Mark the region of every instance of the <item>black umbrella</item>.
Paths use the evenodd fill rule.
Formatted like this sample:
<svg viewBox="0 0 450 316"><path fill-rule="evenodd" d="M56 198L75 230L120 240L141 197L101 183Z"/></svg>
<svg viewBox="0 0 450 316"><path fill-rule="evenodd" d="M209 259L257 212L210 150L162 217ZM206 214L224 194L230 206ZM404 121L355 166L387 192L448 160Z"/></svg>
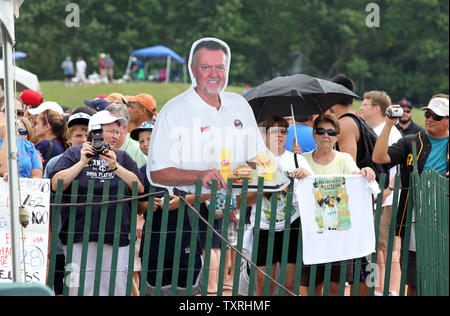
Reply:
<svg viewBox="0 0 450 316"><path fill-rule="evenodd" d="M292 76L278 77L258 86L247 92L244 96L251 106L258 123L267 118L275 115L280 116L293 116L294 112L298 115L304 115L321 114L334 105L346 103L349 99L360 98L356 94L339 84L329 81L313 77L303 74L290 75Z"/></svg>

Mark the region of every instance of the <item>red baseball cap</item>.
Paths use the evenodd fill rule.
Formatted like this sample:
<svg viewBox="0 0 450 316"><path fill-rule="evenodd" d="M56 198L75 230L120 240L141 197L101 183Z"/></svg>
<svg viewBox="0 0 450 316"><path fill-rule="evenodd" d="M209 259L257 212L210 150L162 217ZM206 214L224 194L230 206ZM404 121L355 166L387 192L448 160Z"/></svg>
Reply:
<svg viewBox="0 0 450 316"><path fill-rule="evenodd" d="M31 105L34 107L38 106L43 103L43 97L40 93L30 89L26 89L19 96L23 103L27 105Z"/></svg>

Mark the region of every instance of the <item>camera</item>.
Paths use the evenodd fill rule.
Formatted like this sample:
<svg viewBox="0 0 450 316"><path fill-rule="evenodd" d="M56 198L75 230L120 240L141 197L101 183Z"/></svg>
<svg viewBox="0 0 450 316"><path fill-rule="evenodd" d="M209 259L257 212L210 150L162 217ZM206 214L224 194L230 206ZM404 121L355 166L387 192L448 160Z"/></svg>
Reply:
<svg viewBox="0 0 450 316"><path fill-rule="evenodd" d="M92 154L86 155L90 158L101 155L106 150L110 150L110 147L108 143L104 143L103 140L103 131L100 125L98 125L93 127L92 132L93 141L92 146L95 154L91 155Z"/></svg>
<svg viewBox="0 0 450 316"><path fill-rule="evenodd" d="M403 116L404 112L402 108L400 107L397 107L393 108L388 108L386 111L386 116L389 118L401 118Z"/></svg>

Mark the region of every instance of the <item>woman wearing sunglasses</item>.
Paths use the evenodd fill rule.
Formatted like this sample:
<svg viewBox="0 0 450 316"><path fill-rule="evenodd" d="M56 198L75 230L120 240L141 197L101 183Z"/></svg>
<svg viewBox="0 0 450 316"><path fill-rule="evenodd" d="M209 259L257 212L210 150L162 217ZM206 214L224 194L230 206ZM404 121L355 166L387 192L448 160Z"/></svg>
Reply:
<svg viewBox="0 0 450 316"><path fill-rule="evenodd" d="M313 151L303 154L313 171L317 175L344 174L360 174L367 178L369 182L375 180L375 172L369 167L359 169L350 154L336 151L334 148L339 138L340 128L339 122L334 116L328 115L321 115L313 122L313 137L318 147ZM340 262L332 263L330 295L337 295L339 290L340 268ZM317 266L315 296L321 295L324 276L324 266ZM301 281L301 285L307 289L309 282L310 266L304 266L302 270ZM347 281L351 281L353 273L352 263L347 264ZM307 291L301 293L306 295Z"/></svg>
<svg viewBox="0 0 450 316"><path fill-rule="evenodd" d="M19 120L19 124L18 135L24 139L29 141L32 142L33 142L35 137L34 132L34 131L30 122L27 118L24 117Z"/></svg>
<svg viewBox="0 0 450 316"><path fill-rule="evenodd" d="M42 178L43 171L42 170L42 165L37 152L33 143L32 143L25 138L17 137L17 155L18 161L19 177L26 178ZM5 125L0 125L0 174L6 182L8 180L7 157L6 133L6 129ZM19 136L21 128L20 127L18 132Z"/></svg>

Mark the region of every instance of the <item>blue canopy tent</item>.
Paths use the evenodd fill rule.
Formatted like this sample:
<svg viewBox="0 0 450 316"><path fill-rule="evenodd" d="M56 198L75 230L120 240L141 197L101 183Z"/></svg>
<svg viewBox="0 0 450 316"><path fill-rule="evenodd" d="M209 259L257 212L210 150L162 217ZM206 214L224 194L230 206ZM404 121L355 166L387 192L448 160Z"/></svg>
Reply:
<svg viewBox="0 0 450 316"><path fill-rule="evenodd" d="M170 79L170 73L171 63L172 59L182 64L183 64L184 82L187 83L186 72L186 64L185 60L172 50L164 46L158 45L159 46L154 46L140 49L132 51L129 60L127 67L126 74L128 76L130 71L133 57L140 57L146 59L150 59L158 61L166 60L166 77L165 82L168 83Z"/></svg>

